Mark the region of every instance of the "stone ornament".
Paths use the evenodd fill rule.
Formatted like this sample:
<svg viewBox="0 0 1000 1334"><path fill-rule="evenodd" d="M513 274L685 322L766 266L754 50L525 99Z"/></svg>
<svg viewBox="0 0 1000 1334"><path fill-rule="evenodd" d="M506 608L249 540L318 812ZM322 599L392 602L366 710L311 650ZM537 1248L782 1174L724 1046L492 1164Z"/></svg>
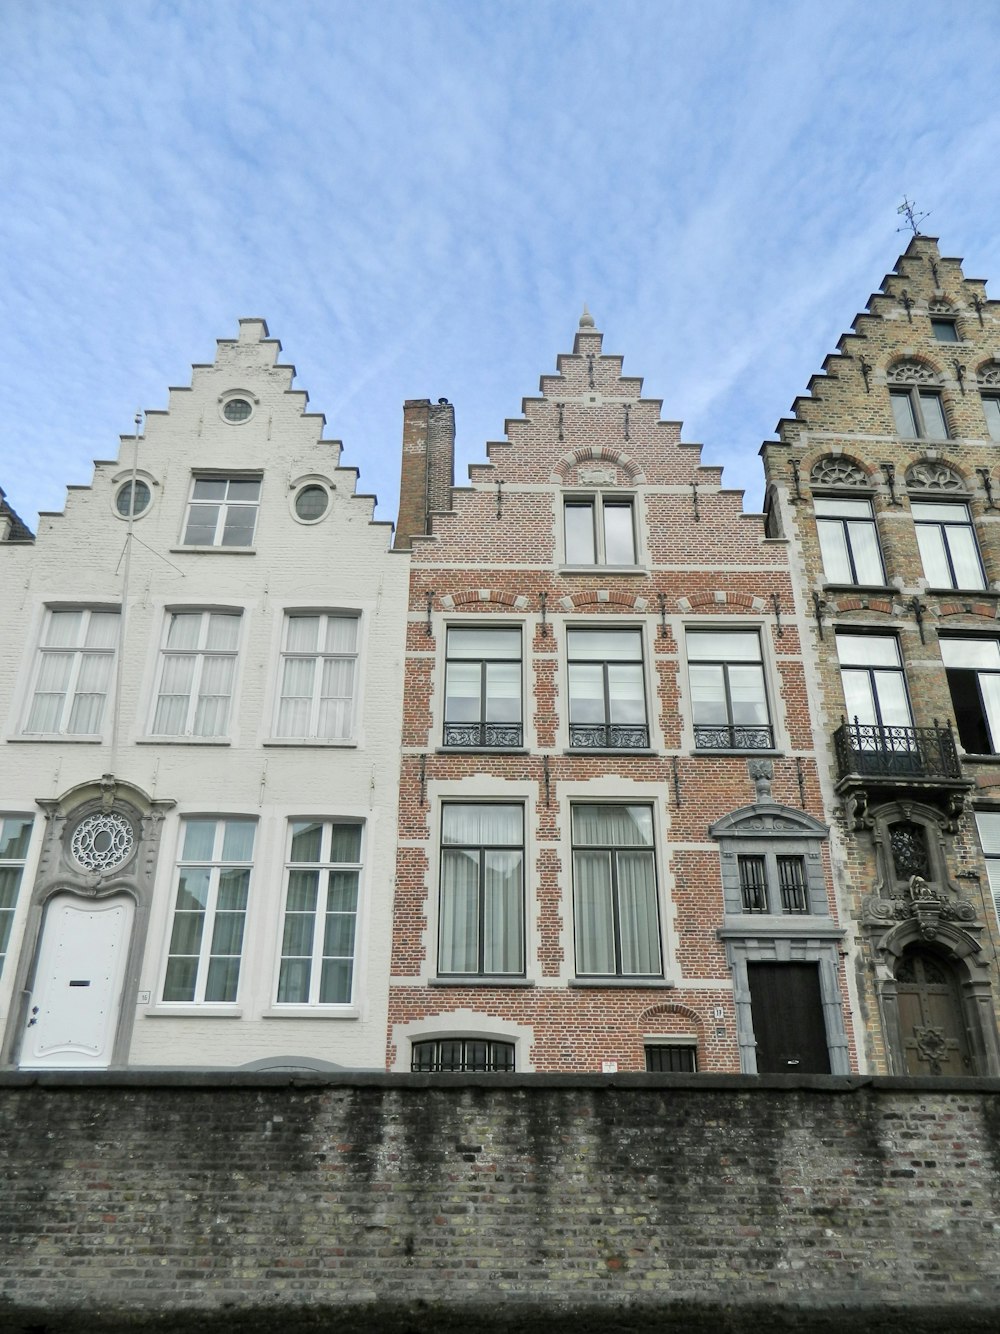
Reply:
<svg viewBox="0 0 1000 1334"><path fill-rule="evenodd" d="M923 461L910 467L906 474L906 483L908 488L918 490L931 490L951 492L966 490L964 480L951 468L944 464Z"/></svg>
<svg viewBox="0 0 1000 1334"><path fill-rule="evenodd" d="M983 387L994 388L1000 387L1000 361L993 360L979 368L977 375L978 384Z"/></svg>
<svg viewBox="0 0 1000 1334"><path fill-rule="evenodd" d="M76 827L71 840L71 853L80 866L89 871L104 871L117 868L126 861L134 846L134 834L130 823L118 814L101 812L88 816Z"/></svg>
<svg viewBox="0 0 1000 1334"><path fill-rule="evenodd" d="M810 475L813 486L866 486L870 483L863 469L851 460L832 456L821 458L813 467Z"/></svg>
<svg viewBox="0 0 1000 1334"><path fill-rule="evenodd" d="M587 466L581 465L577 471L578 483L585 485L614 485L617 480L616 470L612 467L600 466Z"/></svg>
<svg viewBox="0 0 1000 1334"><path fill-rule="evenodd" d="M928 366L916 360L909 359L897 362L887 369L886 376L888 384L939 384L939 375Z"/></svg>

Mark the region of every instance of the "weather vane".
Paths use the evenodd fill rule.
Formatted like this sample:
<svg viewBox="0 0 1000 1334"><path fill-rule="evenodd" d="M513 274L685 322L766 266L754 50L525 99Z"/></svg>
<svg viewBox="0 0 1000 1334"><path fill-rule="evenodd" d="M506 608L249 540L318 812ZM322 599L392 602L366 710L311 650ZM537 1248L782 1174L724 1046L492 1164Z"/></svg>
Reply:
<svg viewBox="0 0 1000 1334"><path fill-rule="evenodd" d="M915 203L904 196L903 202L897 209L897 214L905 215L906 221L906 227L899 227L897 231L902 231L909 227L915 236L920 236L919 225L930 213L917 213Z"/></svg>

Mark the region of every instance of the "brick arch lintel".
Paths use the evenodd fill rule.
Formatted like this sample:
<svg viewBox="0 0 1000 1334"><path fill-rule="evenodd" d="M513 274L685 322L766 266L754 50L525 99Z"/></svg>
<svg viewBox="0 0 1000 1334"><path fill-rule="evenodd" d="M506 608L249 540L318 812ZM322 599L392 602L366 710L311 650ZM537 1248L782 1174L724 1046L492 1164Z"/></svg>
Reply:
<svg viewBox="0 0 1000 1334"><path fill-rule="evenodd" d="M827 457L852 464L865 474L873 487L878 486L883 475L879 464L859 456L842 446L819 445L804 452L800 461L800 476L803 483L808 481L816 464Z"/></svg>
<svg viewBox="0 0 1000 1334"><path fill-rule="evenodd" d="M602 589L590 589L567 595L559 599L562 610L571 611L598 605L606 605L622 607L641 612L648 610L648 600L644 597L621 591Z"/></svg>
<svg viewBox="0 0 1000 1334"><path fill-rule="evenodd" d="M441 594L437 600L442 610L469 609L470 607L491 604L523 610L529 606L528 598L506 590L487 587L461 589L449 594Z"/></svg>
<svg viewBox="0 0 1000 1334"><path fill-rule="evenodd" d="M676 1002L665 1002L653 1005L639 1013L636 1021L637 1029L640 1034L653 1025L658 1018L681 1019L693 1025L700 1039L704 1029L704 1019L697 1011L686 1005Z"/></svg>
<svg viewBox="0 0 1000 1334"><path fill-rule="evenodd" d="M881 613L887 615L898 615L901 609L896 608L892 600L887 598L856 596L850 596L837 599L828 599L824 610L826 615L838 615L860 610ZM935 614L933 607L928 609L931 614Z"/></svg>
<svg viewBox="0 0 1000 1334"><path fill-rule="evenodd" d="M761 597L746 593L722 590L702 590L687 596L682 596L677 599L678 609L682 612L689 612L707 608L735 607L743 611L764 612L767 608L765 600Z"/></svg>
<svg viewBox="0 0 1000 1334"><path fill-rule="evenodd" d="M942 602L937 609L937 614L942 618L957 616L971 616L980 617L992 620L1000 619L1000 605L995 605L984 602L979 602L971 600L961 602L953 601Z"/></svg>
<svg viewBox="0 0 1000 1334"><path fill-rule="evenodd" d="M550 479L554 483L566 486L569 482L569 474L572 469L582 463L597 461L610 462L621 468L627 475L630 484L637 485L646 483L646 476L640 467L626 453L607 445L602 446L582 446L564 453L557 462Z"/></svg>

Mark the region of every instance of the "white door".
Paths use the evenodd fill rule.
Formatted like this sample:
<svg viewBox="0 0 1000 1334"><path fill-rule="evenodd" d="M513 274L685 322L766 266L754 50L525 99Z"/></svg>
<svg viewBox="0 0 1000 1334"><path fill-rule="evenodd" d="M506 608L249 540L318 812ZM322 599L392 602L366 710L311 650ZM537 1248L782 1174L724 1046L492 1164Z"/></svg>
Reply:
<svg viewBox="0 0 1000 1334"><path fill-rule="evenodd" d="M45 914L33 991L30 999L20 1061L21 1068L104 1068L110 1065L129 945L134 903L129 896L120 895L101 900L86 900L71 894L59 894L50 901Z"/></svg>

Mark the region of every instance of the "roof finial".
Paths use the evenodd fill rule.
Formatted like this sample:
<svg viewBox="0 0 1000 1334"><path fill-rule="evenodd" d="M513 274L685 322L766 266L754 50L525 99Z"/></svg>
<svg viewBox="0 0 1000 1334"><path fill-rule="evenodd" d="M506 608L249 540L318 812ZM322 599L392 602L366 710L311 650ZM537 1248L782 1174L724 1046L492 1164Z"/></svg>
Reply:
<svg viewBox="0 0 1000 1334"><path fill-rule="evenodd" d="M906 216L906 227L899 227L897 231L903 231L907 227L912 230L914 236L920 235L919 224L930 214L926 213L917 213L915 203L904 196L903 202L897 209L897 214Z"/></svg>
<svg viewBox="0 0 1000 1334"><path fill-rule="evenodd" d="M593 329L596 325L593 317L590 313L585 302L579 322L579 329Z"/></svg>

